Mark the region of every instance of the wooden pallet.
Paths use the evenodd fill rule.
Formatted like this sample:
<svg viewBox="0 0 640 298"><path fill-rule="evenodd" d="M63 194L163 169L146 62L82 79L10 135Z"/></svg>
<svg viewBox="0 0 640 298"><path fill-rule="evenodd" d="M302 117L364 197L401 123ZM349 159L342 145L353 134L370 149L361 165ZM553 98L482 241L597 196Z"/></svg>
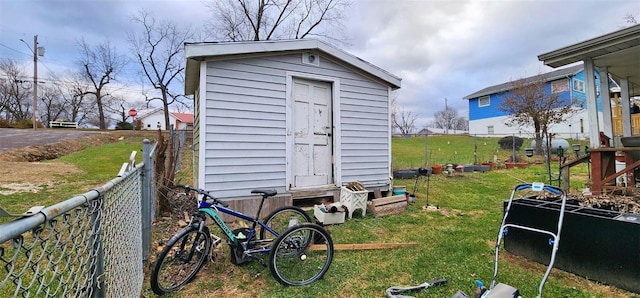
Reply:
<svg viewBox="0 0 640 298"><path fill-rule="evenodd" d="M368 208L374 216L374 217L378 217L395 214L399 214L405 211L407 207L407 201L405 195L399 195L395 196L387 197L371 200L370 204L368 204Z"/></svg>

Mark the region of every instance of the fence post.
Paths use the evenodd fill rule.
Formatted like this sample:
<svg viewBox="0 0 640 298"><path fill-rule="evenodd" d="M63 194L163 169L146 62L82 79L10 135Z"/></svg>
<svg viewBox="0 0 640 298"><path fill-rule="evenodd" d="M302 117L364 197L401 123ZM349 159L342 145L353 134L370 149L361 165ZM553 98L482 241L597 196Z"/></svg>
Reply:
<svg viewBox="0 0 640 298"><path fill-rule="evenodd" d="M99 193L98 198L91 202L91 220L92 234L91 234L93 246L93 251L95 254L94 270L90 270L93 272L92 280L93 278L93 285L92 298L105 298L105 288L106 284L104 281L104 257L102 235L104 227L102 226L101 215L103 211L104 203L104 193L98 189L94 189Z"/></svg>
<svg viewBox="0 0 640 298"><path fill-rule="evenodd" d="M148 260L150 251L151 237L151 227L153 220L152 204L151 189L152 183L151 183L153 167L151 161L150 153L151 149L150 142L148 139L143 139L143 171L142 175L141 204L142 228L142 248L143 260Z"/></svg>

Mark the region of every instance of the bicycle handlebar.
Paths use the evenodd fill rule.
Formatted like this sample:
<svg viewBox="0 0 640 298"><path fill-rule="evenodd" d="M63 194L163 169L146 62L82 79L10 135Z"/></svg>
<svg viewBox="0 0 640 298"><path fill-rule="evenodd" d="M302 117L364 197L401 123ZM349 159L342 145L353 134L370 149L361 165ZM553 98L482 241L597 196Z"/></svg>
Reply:
<svg viewBox="0 0 640 298"><path fill-rule="evenodd" d="M179 188L183 188L187 193L193 191L199 194L205 196L205 202L207 198L213 200L213 204L218 204L224 207L228 207L228 204L227 204L212 196L208 191L201 189L192 187L188 185L186 185L176 184L175 186Z"/></svg>

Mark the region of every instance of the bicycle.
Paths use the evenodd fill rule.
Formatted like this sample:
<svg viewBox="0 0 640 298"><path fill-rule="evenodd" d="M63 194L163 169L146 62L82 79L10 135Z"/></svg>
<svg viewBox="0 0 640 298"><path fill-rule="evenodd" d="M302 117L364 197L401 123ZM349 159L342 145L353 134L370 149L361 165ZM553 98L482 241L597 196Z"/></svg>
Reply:
<svg viewBox="0 0 640 298"><path fill-rule="evenodd" d="M278 191L271 189L255 189L250 193L262 195L262 199L255 218L231 209L222 201L212 196L208 191L183 185L176 185L187 193L195 192L198 203L198 210L192 214L189 224L170 239L159 254L151 275L151 287L154 293L160 295L177 290L194 279L196 275L205 263L214 242L213 237L220 239L211 235L206 223L207 216L211 218L222 231L231 250L231 262L236 265L251 261L257 261L266 267L264 260L257 255L268 255L270 272L279 283L284 285L299 286L311 284L324 276L331 264L334 252L333 242L328 232L321 226L311 222L310 216L300 208L295 206L287 206L274 210L263 221L257 220L266 198L276 195ZM232 230L219 216L218 211L251 223L251 227ZM260 232L256 232L259 226Z"/></svg>

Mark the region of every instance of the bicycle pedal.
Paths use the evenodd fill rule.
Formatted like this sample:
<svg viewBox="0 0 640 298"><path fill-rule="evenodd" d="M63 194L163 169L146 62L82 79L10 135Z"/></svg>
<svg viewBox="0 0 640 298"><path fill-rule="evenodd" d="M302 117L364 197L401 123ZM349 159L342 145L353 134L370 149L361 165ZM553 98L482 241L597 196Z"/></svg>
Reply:
<svg viewBox="0 0 640 298"><path fill-rule="evenodd" d="M250 254L246 254L246 256L247 256L253 260L255 260L259 262L263 267L267 267L267 265L264 261L263 259L256 257Z"/></svg>

